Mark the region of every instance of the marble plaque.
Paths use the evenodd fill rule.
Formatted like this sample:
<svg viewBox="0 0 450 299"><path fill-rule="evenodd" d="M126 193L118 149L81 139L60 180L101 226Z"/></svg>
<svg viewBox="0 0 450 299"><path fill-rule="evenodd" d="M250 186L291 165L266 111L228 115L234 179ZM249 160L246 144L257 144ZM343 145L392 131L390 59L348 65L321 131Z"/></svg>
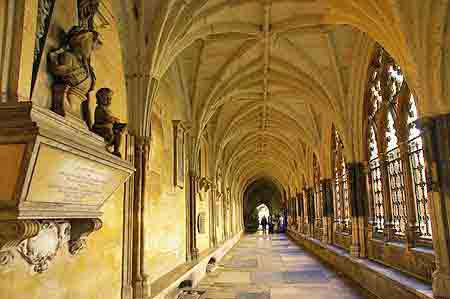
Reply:
<svg viewBox="0 0 450 299"><path fill-rule="evenodd" d="M64 203L99 205L109 198L113 192L125 182L130 173L106 165L99 161L92 160L45 144L41 144L31 181L27 201L37 202Z"/></svg>

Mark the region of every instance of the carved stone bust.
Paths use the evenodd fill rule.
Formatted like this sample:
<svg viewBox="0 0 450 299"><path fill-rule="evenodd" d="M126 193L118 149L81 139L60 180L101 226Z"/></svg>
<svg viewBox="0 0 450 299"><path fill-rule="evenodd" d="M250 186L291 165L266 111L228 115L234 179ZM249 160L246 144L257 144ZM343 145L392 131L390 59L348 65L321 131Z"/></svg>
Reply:
<svg viewBox="0 0 450 299"><path fill-rule="evenodd" d="M73 26L68 33L65 41L62 47L54 51L49 54L49 60L50 72L55 76L56 81L53 87L53 93L52 110L57 113L63 116L67 113L74 117L85 121L90 129L91 124L88 107L89 94L94 88L96 79L94 71L91 65L91 56L93 52L99 45L99 35L96 31L83 28L79 26Z"/></svg>

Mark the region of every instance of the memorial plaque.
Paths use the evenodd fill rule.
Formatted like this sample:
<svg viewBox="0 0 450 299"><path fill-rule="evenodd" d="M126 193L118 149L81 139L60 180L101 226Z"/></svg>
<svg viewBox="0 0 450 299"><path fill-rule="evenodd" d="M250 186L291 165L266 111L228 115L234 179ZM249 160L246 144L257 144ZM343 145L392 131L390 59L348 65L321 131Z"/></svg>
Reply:
<svg viewBox="0 0 450 299"><path fill-rule="evenodd" d="M114 191L124 183L130 174L127 172L72 153L67 151L41 143L31 182L27 198L27 201L37 202L86 204L91 205L99 205L109 198Z"/></svg>

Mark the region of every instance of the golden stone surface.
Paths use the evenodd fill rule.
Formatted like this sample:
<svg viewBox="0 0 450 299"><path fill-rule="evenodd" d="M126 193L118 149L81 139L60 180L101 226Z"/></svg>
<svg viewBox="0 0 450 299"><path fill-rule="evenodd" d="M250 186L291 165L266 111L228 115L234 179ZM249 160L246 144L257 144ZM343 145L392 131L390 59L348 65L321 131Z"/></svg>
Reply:
<svg viewBox="0 0 450 299"><path fill-rule="evenodd" d="M129 174L127 173L99 163L97 161L82 157L47 145L41 144L28 195L27 200L39 202L70 203L84 203L92 205L98 205L102 204L104 200L108 199L115 190L125 181Z"/></svg>
<svg viewBox="0 0 450 299"><path fill-rule="evenodd" d="M21 166L26 145L24 144L10 144L8 145L0 145L0 159L2 166L2 174L0 177L0 201L13 200L18 178L20 174Z"/></svg>

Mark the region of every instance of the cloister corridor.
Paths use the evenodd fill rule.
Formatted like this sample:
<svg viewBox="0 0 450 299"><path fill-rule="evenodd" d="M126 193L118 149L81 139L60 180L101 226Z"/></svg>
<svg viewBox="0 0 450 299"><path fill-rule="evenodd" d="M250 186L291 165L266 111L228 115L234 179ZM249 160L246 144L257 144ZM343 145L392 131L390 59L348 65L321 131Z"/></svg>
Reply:
<svg viewBox="0 0 450 299"><path fill-rule="evenodd" d="M373 299L450 299L450 0L0 0L0 299Z"/></svg>
<svg viewBox="0 0 450 299"><path fill-rule="evenodd" d="M261 233L246 234L222 260L216 270L205 277L199 284L197 289L206 291L202 298L209 299L298 299L302 298L315 299L370 299L375 298L323 263L297 245L284 234L265 234Z"/></svg>

